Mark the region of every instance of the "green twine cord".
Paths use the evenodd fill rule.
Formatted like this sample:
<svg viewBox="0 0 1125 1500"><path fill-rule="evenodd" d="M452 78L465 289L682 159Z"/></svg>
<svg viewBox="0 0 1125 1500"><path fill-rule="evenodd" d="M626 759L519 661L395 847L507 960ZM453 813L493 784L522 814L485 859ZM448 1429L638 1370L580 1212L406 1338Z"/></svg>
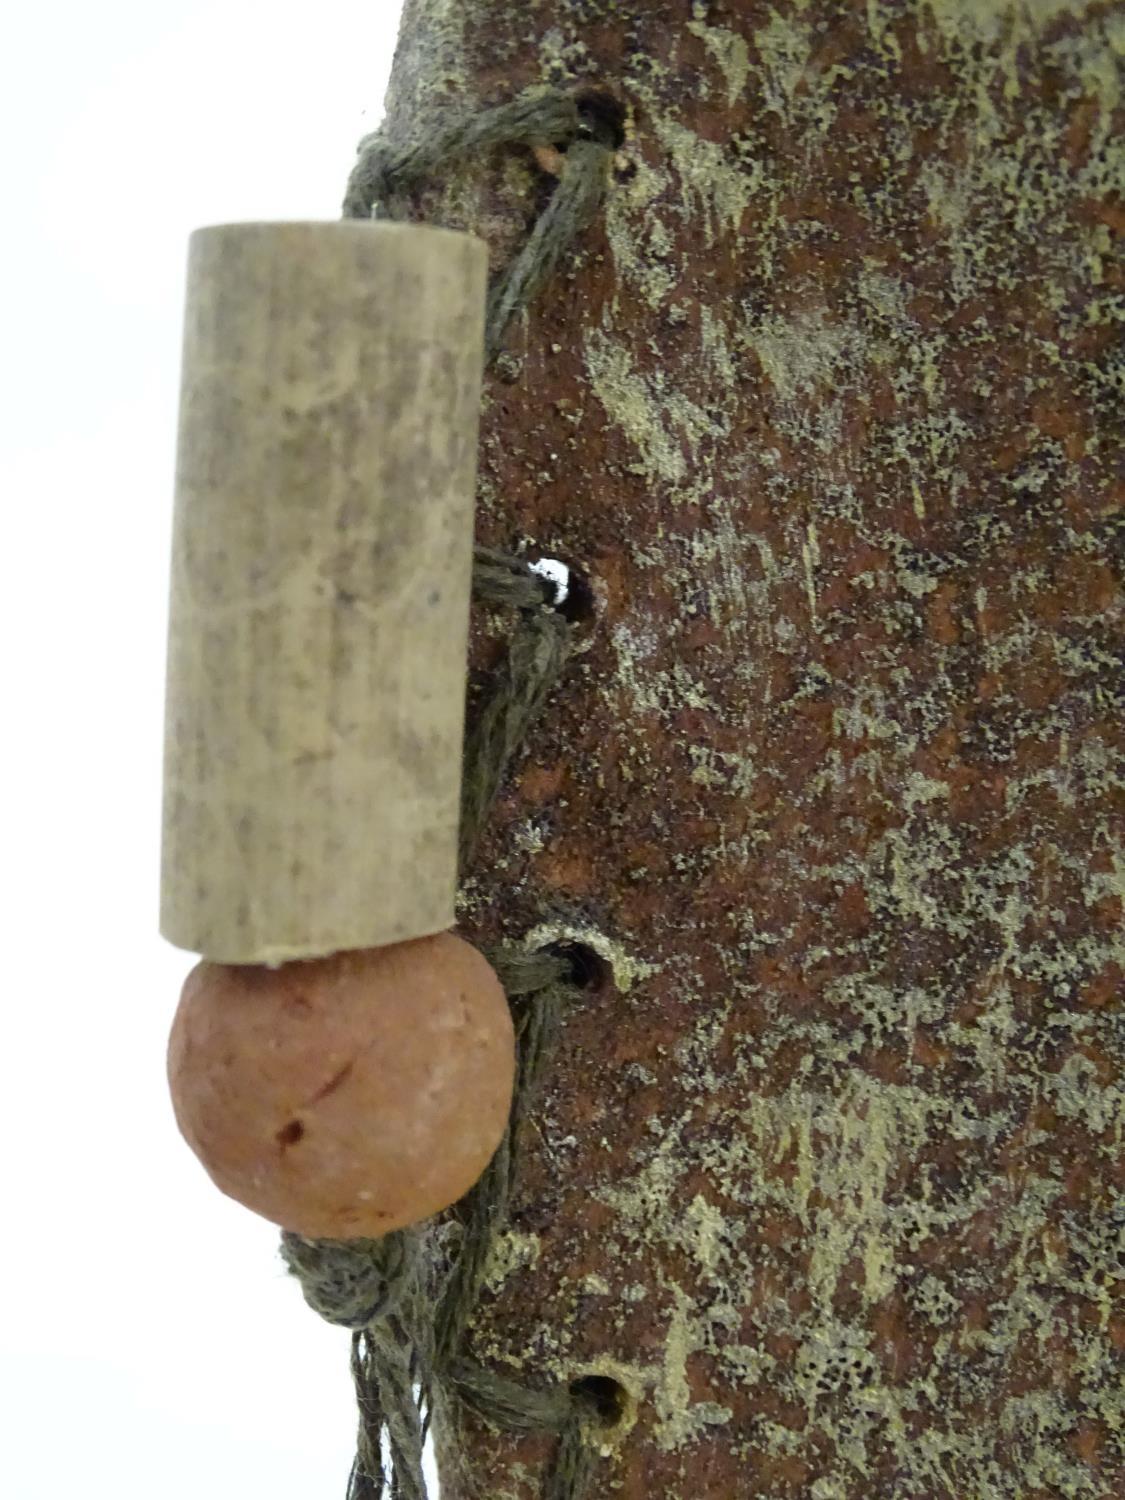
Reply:
<svg viewBox="0 0 1125 1500"><path fill-rule="evenodd" d="M594 219L604 197L614 145L602 124L586 119L572 95L553 91L519 98L470 117L443 124L427 137L398 144L379 131L362 140L343 204L344 217L397 219L404 214L402 194L458 160L465 160L488 149L513 145L553 144L567 148L558 185L519 253L490 288L486 315L485 358L487 365L500 350L507 327L545 285L566 252Z"/></svg>
<svg viewBox="0 0 1125 1500"><path fill-rule="evenodd" d="M357 1331L390 1314L407 1288L412 1248L408 1231L396 1231L378 1240L358 1239L349 1241L311 1240L285 1230L282 1236L283 1254L290 1271L300 1279L309 1305L323 1317L336 1325ZM340 1245L347 1245L347 1253L340 1253Z"/></svg>
<svg viewBox="0 0 1125 1500"><path fill-rule="evenodd" d="M563 1015L577 993L567 960L553 953L504 948L488 954L509 999L516 1036L516 1080L506 1133L484 1174L443 1224L397 1231L378 1240L310 1240L284 1230L280 1253L311 1307L328 1321L352 1331L351 1365L359 1413L357 1449L348 1483L347 1500L383 1500L388 1481L382 1445L389 1450L391 1500L428 1500L421 1460L434 1401L447 1396L504 1432L558 1432L555 1456L544 1478L543 1500L584 1500L597 1456L586 1434L597 1417L586 1398L565 1388L536 1391L477 1365L460 1352L480 1292L489 1251L507 1216L516 1178L521 1133ZM485 337L486 363L495 358L509 324L544 286L602 203L613 146L600 128L587 122L573 96L548 90L442 125L427 137L398 145L379 132L362 140L343 204L345 217L397 217L403 195L454 160L504 145L554 144L567 150L559 183L520 251L489 291ZM504 776L562 670L571 644L571 627L549 604L552 587L519 559L479 545L474 553L473 592L478 600L518 612L507 655L465 740L460 847L462 871L470 862Z"/></svg>
<svg viewBox="0 0 1125 1500"><path fill-rule="evenodd" d="M546 1477L543 1494L545 1500L575 1500L588 1492L594 1473L596 1453L587 1440L585 1430L587 1415L576 1400L561 1436L554 1462Z"/></svg>
<svg viewBox="0 0 1125 1500"><path fill-rule="evenodd" d="M485 354L487 363L499 352L503 335L511 320L546 284L567 249L594 218L604 195L607 164L611 154L602 142L579 139L568 147L558 185L543 213L539 217L526 244L505 275L498 280L490 295L486 324Z"/></svg>
<svg viewBox="0 0 1125 1500"><path fill-rule="evenodd" d="M467 738L463 780L460 841L462 867L467 866L473 856L481 830L512 756L524 741L531 724L537 719L551 686L560 673L568 653L570 633L566 620L555 613L530 614L513 636L494 693L478 715Z"/></svg>
<svg viewBox="0 0 1125 1500"><path fill-rule="evenodd" d="M361 218L386 209L396 196L419 187L450 164L496 148L510 145L567 144L581 133L584 124L575 97L563 92L551 90L528 94L470 115L443 121L427 135L400 143L393 142L381 129L361 139L343 202L343 217Z"/></svg>

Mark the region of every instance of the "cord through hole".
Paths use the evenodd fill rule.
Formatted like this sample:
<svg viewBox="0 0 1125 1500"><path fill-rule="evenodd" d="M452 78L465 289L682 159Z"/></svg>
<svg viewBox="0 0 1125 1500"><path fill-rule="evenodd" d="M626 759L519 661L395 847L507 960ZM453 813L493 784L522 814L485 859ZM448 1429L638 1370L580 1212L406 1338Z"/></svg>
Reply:
<svg viewBox="0 0 1125 1500"><path fill-rule="evenodd" d="M591 585L587 577L578 569L571 567L567 597L558 607L561 614L572 624L589 624L596 618L596 599Z"/></svg>
<svg viewBox="0 0 1125 1500"><path fill-rule="evenodd" d="M584 990L597 993L603 991L611 986L613 979L611 966L597 951L587 944L575 942L548 945L547 951L566 962L570 972L570 982Z"/></svg>
<svg viewBox="0 0 1125 1500"><path fill-rule="evenodd" d="M627 1390L619 1382L608 1376L593 1374L573 1379L568 1386L572 1399L589 1407L602 1427L611 1428L620 1424L628 1411L630 1400Z"/></svg>
<svg viewBox="0 0 1125 1500"><path fill-rule="evenodd" d="M593 135L618 151L625 142L626 134L625 128L627 115L625 106L612 92L603 88L584 88L574 96L577 109Z"/></svg>
<svg viewBox="0 0 1125 1500"><path fill-rule="evenodd" d="M576 566L556 557L543 557L530 564L531 571L548 581L554 589L553 607L571 624L591 623L596 617L596 598L591 584L586 574Z"/></svg>

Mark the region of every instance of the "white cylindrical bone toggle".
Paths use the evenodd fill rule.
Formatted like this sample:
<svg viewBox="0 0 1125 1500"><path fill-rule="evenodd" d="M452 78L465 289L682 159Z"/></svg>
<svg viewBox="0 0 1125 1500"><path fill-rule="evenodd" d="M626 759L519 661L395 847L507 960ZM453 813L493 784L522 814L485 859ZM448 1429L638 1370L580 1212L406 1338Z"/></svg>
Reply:
<svg viewBox="0 0 1125 1500"><path fill-rule="evenodd" d="M173 541L166 708L161 931L172 943L220 962L273 964L437 933L453 922L487 251L473 236L427 227L347 221L219 226L193 234L190 247Z"/></svg>

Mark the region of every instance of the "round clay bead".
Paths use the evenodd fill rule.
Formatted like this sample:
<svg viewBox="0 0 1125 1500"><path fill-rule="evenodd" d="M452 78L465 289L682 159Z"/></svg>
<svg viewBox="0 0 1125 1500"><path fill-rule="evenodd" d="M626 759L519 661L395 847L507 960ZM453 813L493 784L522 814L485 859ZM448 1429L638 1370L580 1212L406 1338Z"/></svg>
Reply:
<svg viewBox="0 0 1125 1500"><path fill-rule="evenodd" d="M219 1189L266 1218L309 1238L375 1237L425 1218L459 1199L480 1176L502 1138L509 1112L514 1076L514 1036L507 999L490 965L474 948L449 932L412 941L269 967L200 962L185 982L169 1040L168 1071L177 1124Z"/></svg>

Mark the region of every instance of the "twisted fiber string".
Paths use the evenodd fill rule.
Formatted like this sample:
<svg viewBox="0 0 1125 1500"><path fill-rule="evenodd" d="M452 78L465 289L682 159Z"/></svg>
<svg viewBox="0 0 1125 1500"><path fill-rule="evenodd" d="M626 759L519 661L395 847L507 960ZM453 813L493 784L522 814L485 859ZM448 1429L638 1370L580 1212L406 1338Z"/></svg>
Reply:
<svg viewBox="0 0 1125 1500"><path fill-rule="evenodd" d="M372 1361L369 1343L361 1332L353 1335L350 1361L359 1417L356 1450L348 1480L347 1493L348 1500L380 1500L384 1493L385 1479L380 1442L384 1428L384 1415L378 1376Z"/></svg>
<svg viewBox="0 0 1125 1500"><path fill-rule="evenodd" d="M423 135L397 143L379 129L360 140L356 162L349 177L343 205L344 218L365 218L378 212L392 216L387 208L396 195L417 187L452 164L503 146L542 144L568 145L584 127L575 97L560 91L549 90L528 94L471 115L447 120Z"/></svg>
<svg viewBox="0 0 1125 1500"><path fill-rule="evenodd" d="M521 1132L566 1005L576 994L567 961L550 953L505 949L488 954L509 998L515 1028L517 1067L510 1117L504 1138L483 1176L453 1210L460 1239L451 1255L440 1252L441 1231L400 1230L380 1240L312 1241L284 1231L280 1252L312 1308L329 1321L352 1330L352 1369L359 1413L357 1450L348 1485L348 1500L383 1500L388 1484L382 1443L390 1450L390 1500L426 1500L422 1455L437 1386L502 1431L558 1431L557 1453L544 1479L544 1500L583 1500L596 1457L584 1434L592 1415L588 1404L565 1388L535 1391L466 1360L458 1351L477 1301L493 1237L506 1220L517 1171ZM486 363L495 358L510 323L541 290L602 203L613 143L589 130L572 96L548 90L445 124L428 136L396 145L378 132L362 141L343 204L345 217L396 216L396 198L451 162L500 145L549 143L567 147L559 183L521 250L489 290L485 336ZM526 739L565 663L572 633L565 619L548 607L552 588L519 559L479 545L474 553L473 594L480 600L519 612L507 655L465 743L460 856L467 867L506 771Z"/></svg>
<svg viewBox="0 0 1125 1500"><path fill-rule="evenodd" d="M491 361L500 350L504 334L515 315L524 309L552 276L565 252L594 218L604 196L608 165L612 154L601 141L576 139L567 150L557 187L543 213L539 217L523 249L493 287L489 297L485 341L486 362Z"/></svg>
<svg viewBox="0 0 1125 1500"><path fill-rule="evenodd" d="M567 148L558 185L518 254L494 282L489 292L485 333L485 360L488 365L500 350L507 327L545 285L566 252L595 217L605 193L614 148L602 125L587 122L573 96L555 90L511 100L472 117L454 120L437 128L431 135L398 143L379 131L363 139L342 206L345 218L401 218L401 194L454 162L505 145L555 144Z"/></svg>
<svg viewBox="0 0 1125 1500"><path fill-rule="evenodd" d="M570 1414L563 1430L554 1462L546 1478L543 1490L543 1500L574 1500L587 1494L592 1480L596 1461L596 1452L586 1439L584 1431L585 1419L579 1402L572 1401Z"/></svg>
<svg viewBox="0 0 1125 1500"><path fill-rule="evenodd" d="M363 1485L370 1483L375 1448L385 1429L391 1461L392 1495L407 1500L428 1500L422 1461L424 1442L421 1411L414 1395L415 1370L412 1332L393 1317L375 1321L355 1338L365 1367L363 1372L364 1390L375 1389L381 1410L381 1428L372 1430L361 1421L349 1500L366 1500ZM363 1483L356 1483L359 1453L364 1452Z"/></svg>
<svg viewBox="0 0 1125 1500"><path fill-rule="evenodd" d="M396 1231L379 1240L309 1240L286 1230L282 1235L281 1254L312 1308L328 1321L353 1330L352 1367L360 1413L360 1430L347 1500L383 1500L385 1482L381 1446L384 1431L389 1439L393 1500L426 1500L421 1460L435 1380L477 1413L506 1431L567 1430L575 1406L568 1392L543 1392L517 1385L457 1355L478 1297L493 1237L507 1219L522 1131L564 1010L575 994L568 960L547 952L503 948L487 954L509 999L516 1038L516 1075L507 1131L481 1179L453 1209L460 1240L448 1266L443 1268L428 1235L415 1229ZM543 654L535 648L542 639L543 581L517 560L487 553L475 571L489 600L518 598L525 606L509 654L477 723L485 730L466 737L465 820L475 839L508 763L561 668L566 649ZM569 1468L571 1448L563 1439L558 1456ZM583 1490L562 1490L562 1500L579 1500ZM560 616L549 616L569 633Z"/></svg>
<svg viewBox="0 0 1125 1500"><path fill-rule="evenodd" d="M513 635L492 696L483 707L467 736L461 809L460 854L463 869L471 862L481 831L511 759L524 742L566 660L570 637L569 625L559 614L545 612L528 616Z"/></svg>

